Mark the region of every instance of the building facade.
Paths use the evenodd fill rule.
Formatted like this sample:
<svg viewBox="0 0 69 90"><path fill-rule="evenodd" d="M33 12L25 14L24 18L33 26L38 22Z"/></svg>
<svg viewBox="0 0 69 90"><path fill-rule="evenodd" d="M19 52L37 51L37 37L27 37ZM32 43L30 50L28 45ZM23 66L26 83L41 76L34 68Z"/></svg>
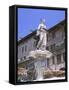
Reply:
<svg viewBox="0 0 69 90"><path fill-rule="evenodd" d="M18 63L19 67L21 67L31 70L35 69L33 68L37 69L37 66L43 70L48 70L46 69L55 70L65 69L65 20L62 21L56 25L51 28L52 29L47 30L48 34L47 32L47 44L46 49L53 53L53 56L49 59L37 60L39 61L35 60L31 60L33 59L27 60L27 55L28 57L29 52L36 49L36 40L34 39L36 34L36 30L25 37L18 41Z"/></svg>

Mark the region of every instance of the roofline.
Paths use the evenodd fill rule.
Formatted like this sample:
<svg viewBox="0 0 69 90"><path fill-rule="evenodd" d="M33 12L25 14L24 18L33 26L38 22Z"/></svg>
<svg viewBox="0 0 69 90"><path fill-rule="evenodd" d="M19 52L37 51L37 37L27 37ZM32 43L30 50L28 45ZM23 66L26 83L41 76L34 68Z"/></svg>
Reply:
<svg viewBox="0 0 69 90"><path fill-rule="evenodd" d="M33 31L33 32L24 37L20 40L18 42L18 46L20 44L32 36L36 34L36 30ZM53 30L59 25L65 22L65 20L64 20L60 21L60 22L49 29L46 31L51 32Z"/></svg>
<svg viewBox="0 0 69 90"><path fill-rule="evenodd" d="M47 30L49 31L53 30L59 25L65 22L65 19L61 21L49 29Z"/></svg>
<svg viewBox="0 0 69 90"><path fill-rule="evenodd" d="M18 46L20 44L32 36L36 34L36 30L34 31L21 39L21 40L18 41Z"/></svg>

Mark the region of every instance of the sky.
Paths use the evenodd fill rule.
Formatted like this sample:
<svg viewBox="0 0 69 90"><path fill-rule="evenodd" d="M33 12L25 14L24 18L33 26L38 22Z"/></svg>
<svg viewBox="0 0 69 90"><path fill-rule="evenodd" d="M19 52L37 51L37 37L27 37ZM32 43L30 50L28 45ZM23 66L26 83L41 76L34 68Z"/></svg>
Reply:
<svg viewBox="0 0 69 90"><path fill-rule="evenodd" d="M22 38L23 37L27 36L29 34L33 31L37 29L39 24L40 24L40 20L43 19L45 19L45 24L47 28L48 29L52 27L61 21L65 19L65 11L61 10L63 11L59 10L55 10L41 9L34 9L22 8L18 8L18 40Z"/></svg>

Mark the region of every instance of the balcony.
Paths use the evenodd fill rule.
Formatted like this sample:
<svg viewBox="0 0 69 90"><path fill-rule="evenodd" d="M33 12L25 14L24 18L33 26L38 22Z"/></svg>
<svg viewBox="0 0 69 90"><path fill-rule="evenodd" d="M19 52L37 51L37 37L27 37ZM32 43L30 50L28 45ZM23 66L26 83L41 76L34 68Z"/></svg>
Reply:
<svg viewBox="0 0 69 90"><path fill-rule="evenodd" d="M60 45L55 47L55 50L60 50L65 48L65 43L64 42Z"/></svg>
<svg viewBox="0 0 69 90"><path fill-rule="evenodd" d="M63 42L58 45L53 44L53 45L50 46L50 50L48 51L53 52L64 49L65 47L65 43Z"/></svg>

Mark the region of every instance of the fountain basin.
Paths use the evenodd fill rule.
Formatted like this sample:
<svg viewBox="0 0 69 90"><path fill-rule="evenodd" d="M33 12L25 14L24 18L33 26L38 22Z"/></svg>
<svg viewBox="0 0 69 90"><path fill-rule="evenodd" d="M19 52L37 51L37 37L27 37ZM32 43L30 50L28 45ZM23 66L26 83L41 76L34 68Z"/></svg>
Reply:
<svg viewBox="0 0 69 90"><path fill-rule="evenodd" d="M35 51L30 51L29 54L28 58L29 57L31 57L35 59L40 58L46 58L46 59L51 57L52 55L52 53L50 51L46 50L33 50Z"/></svg>

